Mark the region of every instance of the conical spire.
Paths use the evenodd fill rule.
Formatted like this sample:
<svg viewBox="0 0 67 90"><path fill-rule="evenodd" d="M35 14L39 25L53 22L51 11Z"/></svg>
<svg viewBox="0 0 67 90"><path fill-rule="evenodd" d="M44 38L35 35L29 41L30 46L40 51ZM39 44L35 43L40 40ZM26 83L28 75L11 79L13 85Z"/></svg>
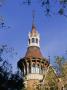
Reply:
<svg viewBox="0 0 67 90"><path fill-rule="evenodd" d="M32 15L33 17L32 24L32 28L31 33L30 31L28 35L29 37L28 44L29 48L31 46L35 46L40 47L40 36L36 29L34 22L35 16L34 11Z"/></svg>
<svg viewBox="0 0 67 90"><path fill-rule="evenodd" d="M36 28L33 24L32 27L31 36L36 36L37 34Z"/></svg>
<svg viewBox="0 0 67 90"><path fill-rule="evenodd" d="M33 16L32 24L32 28L31 35L36 35L37 33L34 21L35 19L35 11L33 11L32 18Z"/></svg>

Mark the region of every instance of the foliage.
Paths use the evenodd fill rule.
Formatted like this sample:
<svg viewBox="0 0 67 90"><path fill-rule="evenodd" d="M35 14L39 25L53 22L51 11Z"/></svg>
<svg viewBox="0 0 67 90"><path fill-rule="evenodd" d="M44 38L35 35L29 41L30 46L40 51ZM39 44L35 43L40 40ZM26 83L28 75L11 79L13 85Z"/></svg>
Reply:
<svg viewBox="0 0 67 90"><path fill-rule="evenodd" d="M47 72L45 80L48 81L48 85L51 86L55 86L57 83L57 77L55 72L52 66L50 66L49 69L48 74Z"/></svg>
<svg viewBox="0 0 67 90"><path fill-rule="evenodd" d="M55 61L56 65L55 68L57 72L57 74L62 75L63 71L63 67L62 66L65 62L65 58L62 56L57 56L55 57Z"/></svg>
<svg viewBox="0 0 67 90"><path fill-rule="evenodd" d="M7 45L2 45L0 48L0 90L21 90L22 86L24 87L23 83L23 79L20 73L19 72L18 70L15 74L13 73L12 72L12 68L11 64L10 64L4 59L3 58L3 54L6 53L4 54L11 53L12 53L12 49L7 47Z"/></svg>
<svg viewBox="0 0 67 90"><path fill-rule="evenodd" d="M0 7L3 5L6 0L0 0Z"/></svg>
<svg viewBox="0 0 67 90"><path fill-rule="evenodd" d="M62 66L62 77L66 82L67 80L67 62L65 62Z"/></svg>
<svg viewBox="0 0 67 90"><path fill-rule="evenodd" d="M55 60L56 60L56 65L57 63L56 67L58 64L58 69L60 72L60 74L58 74L58 79L60 76L61 80L62 84L63 83L65 88L67 88L66 86L67 84L67 62L64 57L58 56L57 56Z"/></svg>
<svg viewBox="0 0 67 90"><path fill-rule="evenodd" d="M38 5L39 3L40 7L44 10L45 15L50 15L48 16L53 15L57 14L62 15L67 17L67 0L39 0ZM26 0L22 0L23 4L32 5L33 2L34 4L34 1L37 3L37 0Z"/></svg>
<svg viewBox="0 0 67 90"><path fill-rule="evenodd" d="M8 81L8 85L7 83L9 89L10 87L10 90L16 90L14 89L18 90L21 90L23 85L24 88L22 76L21 78L20 76L17 72L16 74L12 74Z"/></svg>
<svg viewBox="0 0 67 90"><path fill-rule="evenodd" d="M48 72L45 74L44 78L43 82L44 81L42 86L41 84L42 90L49 90L50 87L50 90L58 90L57 87L57 83L58 79L55 72L53 68L53 66L49 66Z"/></svg>

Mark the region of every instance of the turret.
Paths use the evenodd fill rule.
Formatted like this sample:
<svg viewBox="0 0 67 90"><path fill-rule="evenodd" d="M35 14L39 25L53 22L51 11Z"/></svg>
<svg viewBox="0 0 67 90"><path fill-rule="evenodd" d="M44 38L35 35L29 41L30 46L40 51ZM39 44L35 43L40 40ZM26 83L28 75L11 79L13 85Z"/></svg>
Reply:
<svg viewBox="0 0 67 90"><path fill-rule="evenodd" d="M33 86L35 82L36 83L37 82L38 84L40 80L43 80L43 76L46 70L46 69L49 65L48 59L44 58L41 52L40 47L40 36L37 30L36 29L35 24L34 26L34 22L32 25L32 29L30 33L29 31L28 37L29 35L28 40L28 46L25 56L19 60L18 65L19 69L20 68L24 78L25 84L25 86L32 88L32 90L33 90Z"/></svg>

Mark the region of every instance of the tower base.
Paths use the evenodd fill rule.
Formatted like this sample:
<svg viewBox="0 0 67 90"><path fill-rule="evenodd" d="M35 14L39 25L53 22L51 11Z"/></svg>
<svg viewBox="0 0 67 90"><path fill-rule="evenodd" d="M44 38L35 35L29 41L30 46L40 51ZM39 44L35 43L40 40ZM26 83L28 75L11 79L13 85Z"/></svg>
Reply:
<svg viewBox="0 0 67 90"><path fill-rule="evenodd" d="M26 90L38 90L39 86L39 82L40 84L39 80L28 80L26 81L25 82L25 86Z"/></svg>

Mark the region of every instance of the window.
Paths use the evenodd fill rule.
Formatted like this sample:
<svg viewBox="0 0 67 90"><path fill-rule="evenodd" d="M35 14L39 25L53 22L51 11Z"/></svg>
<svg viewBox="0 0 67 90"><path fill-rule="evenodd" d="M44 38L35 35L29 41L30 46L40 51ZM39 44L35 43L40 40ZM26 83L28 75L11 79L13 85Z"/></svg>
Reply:
<svg viewBox="0 0 67 90"><path fill-rule="evenodd" d="M38 43L38 39L36 37L36 43Z"/></svg>
<svg viewBox="0 0 67 90"><path fill-rule="evenodd" d="M35 65L36 64L33 64L31 68L31 73L35 73L35 68L36 70Z"/></svg>
<svg viewBox="0 0 67 90"><path fill-rule="evenodd" d="M32 43L35 43L35 39L33 37L32 39Z"/></svg>
<svg viewBox="0 0 67 90"><path fill-rule="evenodd" d="M29 45L30 43L30 38L29 40Z"/></svg>
<svg viewBox="0 0 67 90"><path fill-rule="evenodd" d="M40 71L39 65L36 65L36 73L39 73L39 69Z"/></svg>

